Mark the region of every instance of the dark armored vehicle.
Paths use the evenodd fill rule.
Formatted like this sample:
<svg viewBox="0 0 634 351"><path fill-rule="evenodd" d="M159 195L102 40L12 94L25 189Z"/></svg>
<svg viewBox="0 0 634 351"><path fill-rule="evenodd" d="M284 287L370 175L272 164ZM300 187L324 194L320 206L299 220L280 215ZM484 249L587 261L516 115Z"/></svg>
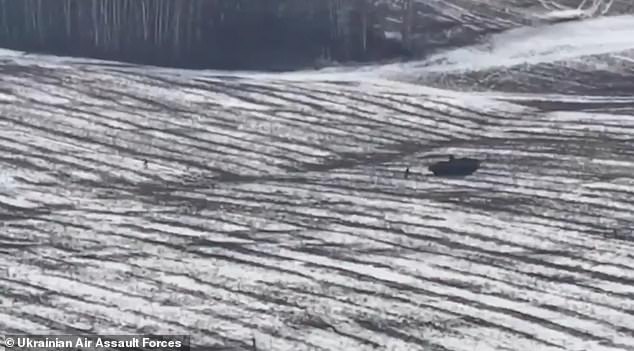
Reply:
<svg viewBox="0 0 634 351"><path fill-rule="evenodd" d="M480 166L481 162L480 160L471 158L456 158L452 155L449 156L449 161L443 161L437 162L429 166L428 169L436 176L465 176L473 174Z"/></svg>

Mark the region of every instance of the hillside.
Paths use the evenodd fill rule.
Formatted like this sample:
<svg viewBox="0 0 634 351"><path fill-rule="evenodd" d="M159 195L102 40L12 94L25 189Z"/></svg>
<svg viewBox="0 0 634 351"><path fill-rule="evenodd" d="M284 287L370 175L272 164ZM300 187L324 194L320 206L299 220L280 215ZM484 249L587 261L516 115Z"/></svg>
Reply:
<svg viewBox="0 0 634 351"><path fill-rule="evenodd" d="M116 334L145 333L190 333L194 344L217 350L249 350L254 336L260 350L440 350L444 351L531 350L634 350L633 149L632 44L622 38L634 36L634 17L625 15L571 23L520 28L490 37L489 46L456 46L419 62L279 74L250 72L190 71L2 51L0 55L0 215L3 229L0 235L0 333L54 332ZM430 177L426 166L450 153L484 159L483 167L471 177L454 179ZM413 173L405 180L403 172L409 165Z"/></svg>
<svg viewBox="0 0 634 351"><path fill-rule="evenodd" d="M585 14L589 16L633 14L634 8L629 0L565 0L557 2L550 0L347 0L270 0L266 1L228 0L0 0L0 47L23 51L106 59L167 67L286 71L340 64L397 61L426 58L440 50L486 42L490 35L513 29L544 24L546 17L568 12Z"/></svg>

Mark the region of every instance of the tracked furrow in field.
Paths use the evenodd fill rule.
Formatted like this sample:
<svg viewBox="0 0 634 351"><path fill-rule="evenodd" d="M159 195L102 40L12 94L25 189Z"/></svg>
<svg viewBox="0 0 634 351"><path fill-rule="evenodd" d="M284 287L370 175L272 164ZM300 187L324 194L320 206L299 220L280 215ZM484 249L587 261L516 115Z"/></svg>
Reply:
<svg viewBox="0 0 634 351"><path fill-rule="evenodd" d="M567 107L565 99L541 104L538 97L464 95L380 80L338 82L317 80L177 75L167 71L56 62L38 68L17 60L11 70L21 73L3 75L0 114L1 175L0 180L0 290L7 301L0 309L0 331L31 332L47 328L55 331L108 333L179 332L192 335L195 344L247 348L253 335L263 350L629 350L634 349L634 209L633 155L628 143L634 133L634 118L609 112L628 102L579 98L578 104L602 110L600 114ZM432 178L425 166L451 152L485 159L482 169L466 179ZM406 166L412 170L409 179L402 177Z"/></svg>

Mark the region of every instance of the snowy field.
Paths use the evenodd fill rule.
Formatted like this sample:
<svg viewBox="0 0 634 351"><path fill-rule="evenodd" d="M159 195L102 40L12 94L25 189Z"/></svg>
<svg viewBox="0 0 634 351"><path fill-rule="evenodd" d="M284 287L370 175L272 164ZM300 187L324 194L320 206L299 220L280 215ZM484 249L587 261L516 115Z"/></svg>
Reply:
<svg viewBox="0 0 634 351"><path fill-rule="evenodd" d="M0 331L17 333L52 332L113 334L144 333L192 334L193 343L217 350L249 350L254 336L259 350L300 350L581 351L634 350L634 113L633 21L631 17L603 19L507 32L492 38L494 49L460 48L409 66L370 67L358 70L274 74L192 72L2 52L0 67ZM465 179L432 178L425 167L450 152L485 160L480 171ZM557 40L562 27L588 41L600 34L615 36L599 45ZM408 180L402 176L407 165L413 170ZM526 49L530 39L537 52Z"/></svg>

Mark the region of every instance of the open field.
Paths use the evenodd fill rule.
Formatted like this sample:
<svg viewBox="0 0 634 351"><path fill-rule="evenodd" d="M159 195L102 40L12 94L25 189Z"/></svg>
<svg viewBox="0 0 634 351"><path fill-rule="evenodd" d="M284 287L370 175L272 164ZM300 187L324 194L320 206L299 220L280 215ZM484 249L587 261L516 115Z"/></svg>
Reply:
<svg viewBox="0 0 634 351"><path fill-rule="evenodd" d="M0 315L0 332L118 333L191 333L194 343L224 350L248 350L254 336L260 350L520 350L634 350L634 148L634 98L619 94L562 95L555 87L521 94L504 92L473 94L442 89L453 73L446 71L429 87L375 77L368 73L239 74L201 73L55 58L21 56L7 51L0 64ZM482 170L462 180L430 177L425 166L450 152L485 159ZM409 165L414 173L404 180L403 171Z"/></svg>

